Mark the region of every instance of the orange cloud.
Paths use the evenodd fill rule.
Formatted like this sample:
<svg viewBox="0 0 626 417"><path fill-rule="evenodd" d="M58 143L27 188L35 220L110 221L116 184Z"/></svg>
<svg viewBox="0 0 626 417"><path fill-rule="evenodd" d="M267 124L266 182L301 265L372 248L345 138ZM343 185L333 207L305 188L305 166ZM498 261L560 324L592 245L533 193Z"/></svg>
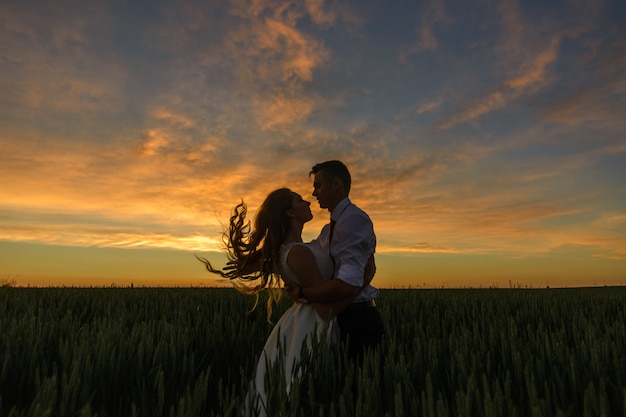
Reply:
<svg viewBox="0 0 626 417"><path fill-rule="evenodd" d="M582 69L588 74L589 83L583 87L569 89L561 95L550 99L543 107L545 120L575 126L592 122L608 130L623 129L624 121L622 109L626 100L626 79L623 75L626 70L626 41L616 41L595 50L591 55L581 62Z"/></svg>
<svg viewBox="0 0 626 417"><path fill-rule="evenodd" d="M418 40L408 47L398 51L398 58L401 62L405 62L409 56L427 50L433 51L439 47L439 42L435 34L435 28L449 20L443 3L436 1L430 1L426 3L423 11L418 15L420 16L416 31L418 34Z"/></svg>
<svg viewBox="0 0 626 417"><path fill-rule="evenodd" d="M272 97L268 97L255 103L255 114L259 124L263 130L267 130L279 125L297 123L310 114L314 107L315 102L304 97L285 97L283 93L278 93Z"/></svg>
<svg viewBox="0 0 626 417"><path fill-rule="evenodd" d="M431 101L420 104L415 111L415 113L419 115L424 113L431 112L439 108L440 108L443 103L443 99L444 98L440 97L436 99Z"/></svg>
<svg viewBox="0 0 626 417"><path fill-rule="evenodd" d="M523 65L521 69L522 73L504 82L503 85L487 95L474 99L465 104L464 108L447 118L437 126L441 129L448 129L460 123L468 122L476 119L479 117L499 109L503 108L521 96L529 92L533 92L546 84L546 76L547 68L556 60L557 56L558 47L560 40L556 39L545 49L539 52L532 60L530 64Z"/></svg>
<svg viewBox="0 0 626 417"><path fill-rule="evenodd" d="M556 61L558 53L558 48L560 44L560 37L555 37L549 44L547 48L539 53L529 64L523 67L521 75L505 82L505 85L513 89L525 89L529 87L544 83L548 66Z"/></svg>
<svg viewBox="0 0 626 417"><path fill-rule="evenodd" d="M483 115L504 107L509 101L509 97L502 91L494 91L486 96L478 98L471 103L466 105L466 108L454 115L450 117L443 123L439 125L439 129L447 129L455 125L473 120Z"/></svg>
<svg viewBox="0 0 626 417"><path fill-rule="evenodd" d="M140 155L145 156L149 156L153 155L157 153L159 149L165 147L170 142L166 134L158 129L152 129L147 132L148 138L142 142L138 151Z"/></svg>
<svg viewBox="0 0 626 417"><path fill-rule="evenodd" d="M196 126L197 122L191 119L191 118L184 114L174 112L166 108L161 107L156 109L152 112L152 115L155 119L164 121L170 124L174 124L184 128L188 128Z"/></svg>
<svg viewBox="0 0 626 417"><path fill-rule="evenodd" d="M337 12L330 7L326 4L325 0L306 0L305 2L306 8L308 13L316 24L329 26L334 24L338 19Z"/></svg>

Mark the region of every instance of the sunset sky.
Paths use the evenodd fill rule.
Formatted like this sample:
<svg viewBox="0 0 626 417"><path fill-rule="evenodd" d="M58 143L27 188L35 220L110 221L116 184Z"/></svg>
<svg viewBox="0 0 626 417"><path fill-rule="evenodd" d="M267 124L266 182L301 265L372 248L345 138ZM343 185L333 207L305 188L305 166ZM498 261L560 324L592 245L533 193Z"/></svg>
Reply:
<svg viewBox="0 0 626 417"><path fill-rule="evenodd" d="M243 199L253 212L272 189L287 186L311 201L315 220L305 226L305 241L314 238L329 216L313 198L308 173L313 164L330 159L342 159L353 173L352 201L371 214L378 240L376 284L380 287L599 286L626 283L626 1L513 1L175 1L1 1L0 10L0 282L32 286L223 285L194 258L195 253L222 265L221 234L232 208Z"/></svg>

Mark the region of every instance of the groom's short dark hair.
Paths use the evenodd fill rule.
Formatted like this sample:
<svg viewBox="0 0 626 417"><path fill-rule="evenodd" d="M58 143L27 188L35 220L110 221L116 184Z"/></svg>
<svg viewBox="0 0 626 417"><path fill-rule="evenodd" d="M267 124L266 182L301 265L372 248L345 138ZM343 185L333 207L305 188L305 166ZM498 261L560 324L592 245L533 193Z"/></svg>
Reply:
<svg viewBox="0 0 626 417"><path fill-rule="evenodd" d="M351 176L347 167L340 161L334 160L319 163L312 167L309 176L313 175L321 171L322 171L328 176L327 180L331 180L336 177L340 179L344 185L347 194L349 193L351 185Z"/></svg>

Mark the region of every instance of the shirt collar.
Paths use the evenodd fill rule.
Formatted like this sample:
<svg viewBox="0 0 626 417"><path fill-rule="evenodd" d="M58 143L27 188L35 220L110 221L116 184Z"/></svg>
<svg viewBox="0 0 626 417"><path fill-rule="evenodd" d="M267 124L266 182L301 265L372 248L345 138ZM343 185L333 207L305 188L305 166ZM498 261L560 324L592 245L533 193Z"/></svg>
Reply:
<svg viewBox="0 0 626 417"><path fill-rule="evenodd" d="M340 201L332 212L330 217L332 221L333 220L337 221L341 215L348 205L352 204L351 203L348 197L346 197Z"/></svg>

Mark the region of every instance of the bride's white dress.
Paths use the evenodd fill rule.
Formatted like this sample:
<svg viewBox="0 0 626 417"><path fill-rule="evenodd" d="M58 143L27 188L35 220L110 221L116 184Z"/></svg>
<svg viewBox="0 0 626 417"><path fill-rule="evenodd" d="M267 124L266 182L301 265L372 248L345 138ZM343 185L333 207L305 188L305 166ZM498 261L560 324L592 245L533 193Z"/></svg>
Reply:
<svg viewBox="0 0 626 417"><path fill-rule="evenodd" d="M278 384L283 382L272 380L267 373L277 366L281 366L284 373L286 391L289 395L293 380L300 376L301 370L298 366L299 358L311 348L312 339L332 343L336 341L336 319L323 320L310 304L300 303L294 303L282 316L276 324L268 338L259 359L256 370L253 389L250 391L252 408L257 410L254 415L266 416L267 404L267 395L272 387L265 384ZM314 242L311 243L291 243L282 246L280 263L285 277L299 284L298 278L288 266L286 261L290 250L296 245L305 245L313 252L318 267L324 280L332 279L333 269L332 259ZM306 349L302 350L305 345Z"/></svg>

